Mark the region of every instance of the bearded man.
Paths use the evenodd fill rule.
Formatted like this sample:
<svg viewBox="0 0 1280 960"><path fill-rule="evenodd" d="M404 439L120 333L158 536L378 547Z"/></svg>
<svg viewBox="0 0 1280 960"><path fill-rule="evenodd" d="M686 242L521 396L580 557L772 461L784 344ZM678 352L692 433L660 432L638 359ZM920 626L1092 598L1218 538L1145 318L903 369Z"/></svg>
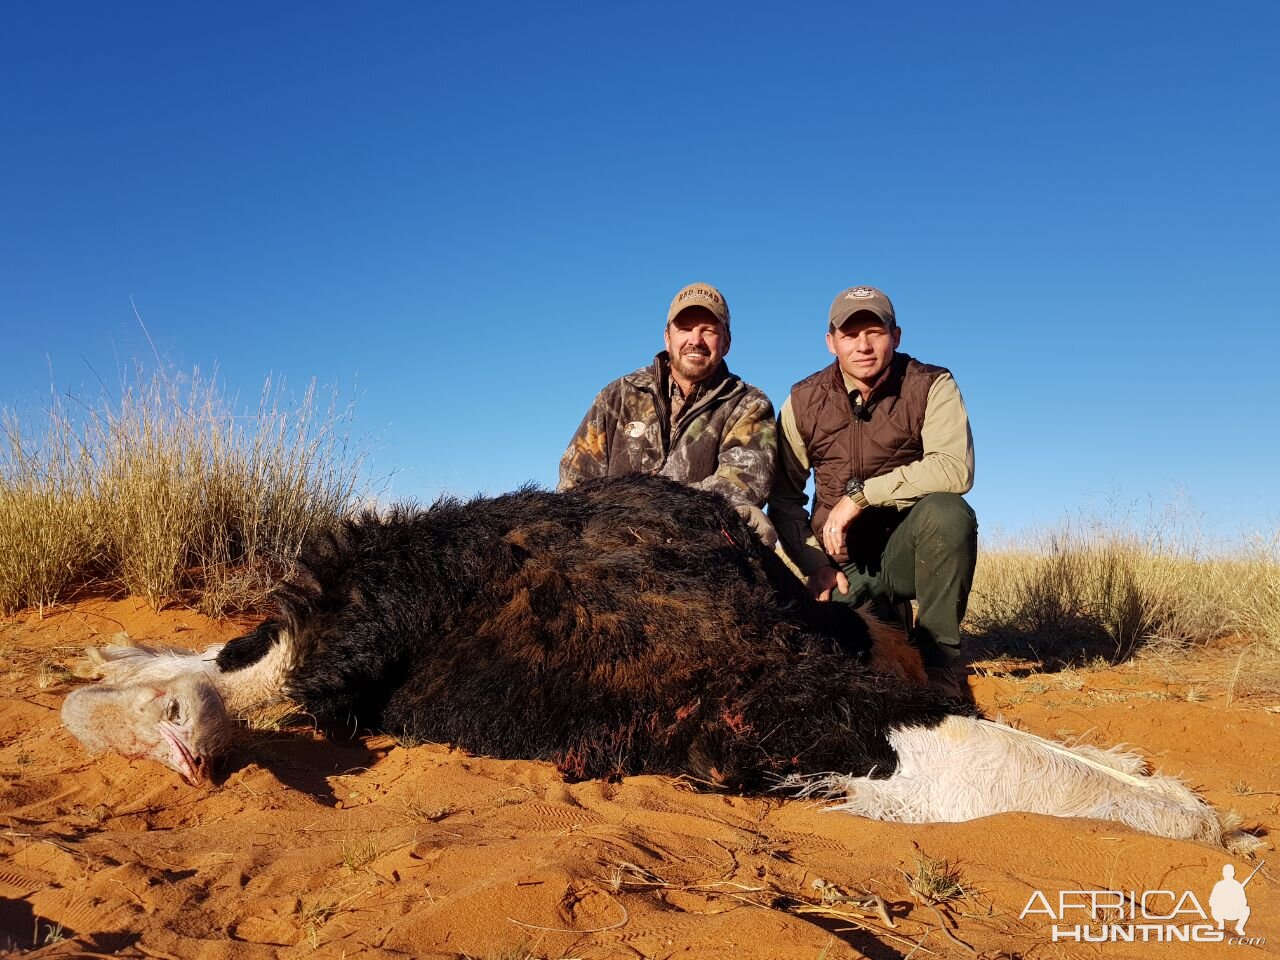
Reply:
<svg viewBox="0 0 1280 960"><path fill-rule="evenodd" d="M637 473L662 475L698 488L723 494L753 525L771 547L777 536L761 510L771 488L777 449L773 406L765 394L730 372L724 361L731 344L729 305L719 290L707 283L693 283L679 290L668 309L664 334L665 349L650 364L610 383L599 392L561 459L558 490L566 490L589 478Z"/></svg>

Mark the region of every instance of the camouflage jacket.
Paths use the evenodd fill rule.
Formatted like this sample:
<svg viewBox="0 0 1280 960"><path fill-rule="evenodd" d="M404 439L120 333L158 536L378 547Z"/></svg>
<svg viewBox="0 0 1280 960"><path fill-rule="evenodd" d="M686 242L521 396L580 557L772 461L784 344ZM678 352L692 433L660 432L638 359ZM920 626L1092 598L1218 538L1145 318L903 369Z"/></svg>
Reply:
<svg viewBox="0 0 1280 960"><path fill-rule="evenodd" d="M742 381L724 366L684 405L672 423L667 353L658 353L654 363L608 384L596 398L561 459L558 490L568 489L584 479L638 473L661 475L725 495L737 506L760 508L769 494L777 452L776 429L771 402L762 391Z"/></svg>

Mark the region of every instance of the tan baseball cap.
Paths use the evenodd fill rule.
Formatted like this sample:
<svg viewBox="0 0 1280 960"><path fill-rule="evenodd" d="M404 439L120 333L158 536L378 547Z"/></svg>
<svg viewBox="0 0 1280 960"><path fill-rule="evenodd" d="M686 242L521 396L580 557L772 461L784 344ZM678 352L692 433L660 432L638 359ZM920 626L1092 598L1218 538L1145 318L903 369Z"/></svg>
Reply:
<svg viewBox="0 0 1280 960"><path fill-rule="evenodd" d="M859 285L842 290L833 301L829 314L829 331L837 329L849 320L854 314L864 311L870 312L877 317L886 328L892 329L896 327L896 318L893 306L888 297L877 288L865 285Z"/></svg>
<svg viewBox="0 0 1280 960"><path fill-rule="evenodd" d="M706 283L694 283L684 287L677 293L670 306L667 317L668 324L684 309L697 306L706 308L722 322L727 330L731 321L727 301L718 289Z"/></svg>

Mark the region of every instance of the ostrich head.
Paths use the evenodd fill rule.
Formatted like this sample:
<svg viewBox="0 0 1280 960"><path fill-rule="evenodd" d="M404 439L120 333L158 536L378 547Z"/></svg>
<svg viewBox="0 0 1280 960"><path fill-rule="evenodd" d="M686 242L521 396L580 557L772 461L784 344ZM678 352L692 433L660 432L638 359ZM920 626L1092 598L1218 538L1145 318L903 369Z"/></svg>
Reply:
<svg viewBox="0 0 1280 960"><path fill-rule="evenodd" d="M131 758L153 759L169 766L194 786L209 780L209 759L223 753L232 727L219 693L207 676L195 673L181 675L159 683L101 684L77 689L67 696L62 709L63 724L93 753L113 751Z"/></svg>

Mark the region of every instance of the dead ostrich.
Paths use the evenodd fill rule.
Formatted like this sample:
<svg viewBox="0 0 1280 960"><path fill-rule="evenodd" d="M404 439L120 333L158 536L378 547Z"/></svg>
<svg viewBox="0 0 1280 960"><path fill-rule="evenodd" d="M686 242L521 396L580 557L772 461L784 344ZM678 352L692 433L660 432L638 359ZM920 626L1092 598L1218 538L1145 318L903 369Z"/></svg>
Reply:
<svg viewBox="0 0 1280 960"><path fill-rule="evenodd" d="M1214 810L1174 778L1143 772L1141 759L1124 752L1061 746L982 718L973 707L869 665L873 645L866 622L841 604L816 604L724 499L657 478L594 481L565 494L529 490L466 502L444 499L428 509L399 507L383 518L368 513L306 546L299 576L275 592L277 615L246 636L192 655L117 646L89 652L104 683L77 689L66 698L62 720L88 748L160 760L194 783L206 778L209 759L225 751L234 715L288 697L334 732L374 727L495 757L551 761L569 778L682 773L728 789L754 791L780 787L836 800L836 807L869 817L906 822L959 821L1010 810L1109 819L1158 835L1221 843L1224 834Z"/></svg>

